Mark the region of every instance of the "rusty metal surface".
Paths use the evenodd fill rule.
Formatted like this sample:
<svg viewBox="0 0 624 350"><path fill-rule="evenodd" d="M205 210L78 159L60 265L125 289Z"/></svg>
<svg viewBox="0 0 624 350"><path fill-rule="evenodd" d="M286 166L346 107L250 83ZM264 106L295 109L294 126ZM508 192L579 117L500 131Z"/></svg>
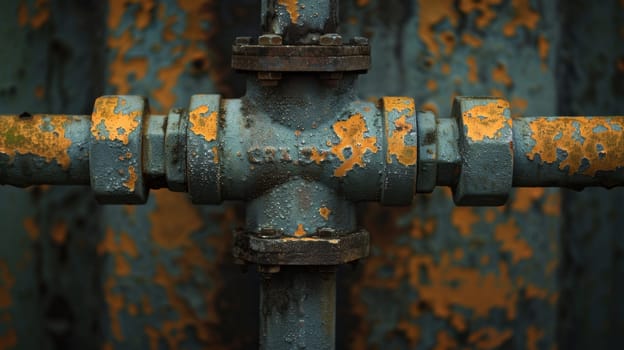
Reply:
<svg viewBox="0 0 624 350"><path fill-rule="evenodd" d="M512 202L503 209L452 208L447 191L438 191L430 197L422 197L412 209L391 211L370 207L366 225L375 228L373 255L353 283L342 288L350 293L351 324L339 338L339 343L356 348L397 346L452 347L462 344L477 348L530 347L548 348L554 341L557 289L554 277L558 259L558 191L536 189L516 191ZM100 220L109 223L92 229L104 235L99 251L103 265L102 280L106 315L102 321L103 344L113 348L156 347L244 347L253 343L253 337L228 339L228 327L254 332L253 319L228 323L228 312L240 307L251 289L235 288L246 280L226 280L237 273L218 266L227 257L227 237L222 234L237 223L232 208L193 208L182 195L158 192L143 208L105 208ZM417 105L440 109L444 116L452 91L481 94L503 91L512 97L512 108L520 111L527 101L532 101L525 112L554 114L552 55L548 48L556 46L556 31L546 23L555 19L554 5L514 1L496 5L467 2L455 10L449 3L436 9L425 2L414 3L361 1L343 4L356 33L366 25L376 48L375 62L381 66L361 86L370 93L389 92L393 94L417 96ZM146 2L111 8L109 18L111 55L110 92L146 93L148 86L161 86L153 92L157 108L168 107L177 96L182 106L188 99L176 95L209 90L210 79L193 71L205 58L197 47L213 37L196 28L188 31L187 17L209 13L202 21L212 24L217 12L207 1L200 10L194 5L163 2L153 6ZM182 45L181 54L165 58L147 52L166 30L155 25L156 9L174 20L173 33L183 33L171 42ZM24 330L11 334L13 327L9 316L7 342L29 342ZM217 303L217 295L228 298L227 289L234 287L237 303ZM17 220L17 233L33 226ZM164 41L162 51L172 50L175 46ZM383 16L396 15L401 21L384 20ZM211 77L217 87L223 82L218 75ZM9 272L13 276L15 260L11 260ZM461 298L466 295L488 296L483 298ZM491 52L502 55L493 61ZM410 61L423 63L412 68ZM215 64L207 71L218 72ZM416 52L427 52L424 58Z"/></svg>

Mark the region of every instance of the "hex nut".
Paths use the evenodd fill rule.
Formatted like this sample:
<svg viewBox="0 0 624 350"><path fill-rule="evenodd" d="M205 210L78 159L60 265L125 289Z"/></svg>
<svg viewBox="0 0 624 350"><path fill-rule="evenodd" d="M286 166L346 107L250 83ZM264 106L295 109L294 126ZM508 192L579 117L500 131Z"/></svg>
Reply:
<svg viewBox="0 0 624 350"><path fill-rule="evenodd" d="M283 40L281 36L280 35L272 34L266 34L259 36L258 43L259 45L272 46L277 46L282 45Z"/></svg>
<svg viewBox="0 0 624 350"><path fill-rule="evenodd" d="M513 144L512 123L509 104L506 100L494 97L485 98L463 97L458 97L454 100L452 115L457 120L459 133L459 152L461 156L461 168L457 182L453 189L454 202L461 206L493 206L505 204L511 191L513 174Z"/></svg>
<svg viewBox="0 0 624 350"><path fill-rule="evenodd" d="M319 39L319 44L323 46L337 46L342 45L342 36L338 34L334 33L330 33L322 35L321 35Z"/></svg>

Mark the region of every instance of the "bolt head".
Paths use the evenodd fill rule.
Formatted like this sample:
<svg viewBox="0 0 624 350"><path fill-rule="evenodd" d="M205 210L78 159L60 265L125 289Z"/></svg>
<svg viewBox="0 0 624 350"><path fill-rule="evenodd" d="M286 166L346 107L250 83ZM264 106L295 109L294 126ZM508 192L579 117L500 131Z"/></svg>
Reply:
<svg viewBox="0 0 624 350"><path fill-rule="evenodd" d="M260 36L259 35L258 41L259 45L272 46L277 46L282 45L283 40L281 36L280 35L272 34L265 34Z"/></svg>
<svg viewBox="0 0 624 350"><path fill-rule="evenodd" d="M319 40L319 44L323 46L337 46L342 45L342 38L343 37L338 34L334 33L328 33L330 34L325 34L320 36Z"/></svg>
<svg viewBox="0 0 624 350"><path fill-rule="evenodd" d="M245 37L236 37L235 40L235 45L247 45L251 44L251 40L252 38L248 36L243 36Z"/></svg>
<svg viewBox="0 0 624 350"><path fill-rule="evenodd" d="M369 45L369 41L368 38L364 37L358 37L360 36L352 38L351 43L355 45L361 46L365 46Z"/></svg>

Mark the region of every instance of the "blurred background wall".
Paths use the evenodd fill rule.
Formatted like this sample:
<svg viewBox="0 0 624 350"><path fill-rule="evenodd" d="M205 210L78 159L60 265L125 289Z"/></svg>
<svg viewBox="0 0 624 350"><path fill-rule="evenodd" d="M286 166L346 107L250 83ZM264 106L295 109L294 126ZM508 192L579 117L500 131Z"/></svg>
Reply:
<svg viewBox="0 0 624 350"><path fill-rule="evenodd" d="M517 189L506 206L495 208L455 208L446 189L418 196L410 208L385 208L370 204L361 204L361 224L372 232L372 255L353 269L350 265L339 271L338 309L338 349L616 349L624 344L624 219L619 213L624 190L587 190L577 194L553 189ZM20 189L3 186L0 190L0 349L245 349L257 347L257 275L252 267L244 274L230 256L231 230L241 224L242 207L234 202L218 206L192 206L184 194L153 190L146 206L97 206L88 188L41 187ZM514 115L602 115L624 113L624 0L341 0L342 35L366 35L373 46L373 69L358 82L362 98L398 94L415 97L419 108L432 110L446 118L454 95L502 95L511 101ZM236 35L258 35L259 0L11 0L0 2L0 113L36 112L90 114L95 97L104 94L138 94L148 96L154 113L186 105L193 93L219 93L231 98L244 94L244 79L229 69L230 46Z"/></svg>

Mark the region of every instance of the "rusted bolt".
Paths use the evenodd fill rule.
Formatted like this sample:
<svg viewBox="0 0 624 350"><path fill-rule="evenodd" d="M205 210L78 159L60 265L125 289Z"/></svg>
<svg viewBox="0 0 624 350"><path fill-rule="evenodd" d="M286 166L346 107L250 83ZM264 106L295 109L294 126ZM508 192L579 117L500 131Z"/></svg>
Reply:
<svg viewBox="0 0 624 350"><path fill-rule="evenodd" d="M236 37L235 40L235 45L247 45L251 44L251 40L252 38L248 36L243 36L245 37Z"/></svg>
<svg viewBox="0 0 624 350"><path fill-rule="evenodd" d="M280 272L280 266L278 265L258 265L258 272L268 274L272 274Z"/></svg>
<svg viewBox="0 0 624 350"><path fill-rule="evenodd" d="M273 46L277 46L282 45L282 38L280 35L272 34L266 34L259 36L258 41L259 45Z"/></svg>
<svg viewBox="0 0 624 350"><path fill-rule="evenodd" d="M369 45L369 41L368 38L364 37L359 37L359 36L351 39L351 44L352 44L360 46L365 46Z"/></svg>
<svg viewBox="0 0 624 350"><path fill-rule="evenodd" d="M319 40L319 44L323 46L337 46L342 45L342 38L339 34L333 33L328 33L330 34L325 34L320 36Z"/></svg>
<svg viewBox="0 0 624 350"><path fill-rule="evenodd" d="M279 238L282 234L283 233L279 230L272 228L262 228L258 234L259 237L264 238Z"/></svg>

